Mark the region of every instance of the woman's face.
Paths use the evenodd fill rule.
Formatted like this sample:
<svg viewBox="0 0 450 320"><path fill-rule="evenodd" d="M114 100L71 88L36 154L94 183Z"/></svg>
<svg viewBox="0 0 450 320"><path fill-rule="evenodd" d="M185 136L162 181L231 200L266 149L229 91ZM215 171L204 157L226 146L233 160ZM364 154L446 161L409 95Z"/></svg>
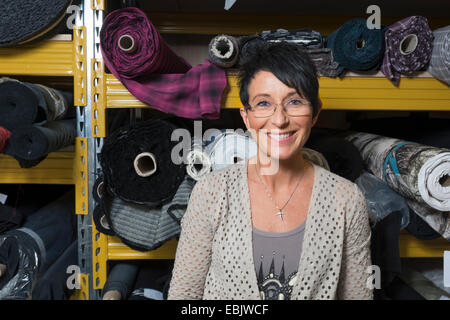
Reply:
<svg viewBox="0 0 450 320"><path fill-rule="evenodd" d="M258 71L250 83L248 89L250 107L259 104L266 105L268 101L277 105L275 112L272 116L264 118L255 117L251 109L246 112L244 108L241 108L240 113L247 128L252 134L253 138L256 142L259 150L269 157L275 159L286 160L301 153L301 149L304 145L309 137L311 129L317 120L319 111L313 120L312 115L312 107L309 108L310 112L300 116L290 116L283 110L282 103L299 96L295 89L287 86L278 79L275 75L268 71Z"/></svg>

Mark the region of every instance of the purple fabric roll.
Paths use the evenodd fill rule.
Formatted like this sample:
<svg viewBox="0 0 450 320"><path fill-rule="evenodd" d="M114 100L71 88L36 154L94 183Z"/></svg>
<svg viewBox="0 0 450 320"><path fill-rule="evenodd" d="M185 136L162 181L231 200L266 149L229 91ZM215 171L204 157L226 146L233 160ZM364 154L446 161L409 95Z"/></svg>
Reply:
<svg viewBox="0 0 450 320"><path fill-rule="evenodd" d="M431 57L434 37L426 18L421 16L411 16L395 23L387 28L385 35L385 43L386 49L381 70L389 80L398 85L401 73L407 75L423 69L428 65Z"/></svg>
<svg viewBox="0 0 450 320"><path fill-rule="evenodd" d="M194 119L199 118L218 119L220 114L220 104L223 91L227 83L225 71L212 64L207 60L202 64L192 68L186 61L178 56L170 49L157 30L148 19L145 13L133 7L112 11L105 19L100 33L102 54L105 64L118 80L139 100L160 111L173 114L181 117ZM119 40L123 36L127 37L126 41L119 47Z"/></svg>

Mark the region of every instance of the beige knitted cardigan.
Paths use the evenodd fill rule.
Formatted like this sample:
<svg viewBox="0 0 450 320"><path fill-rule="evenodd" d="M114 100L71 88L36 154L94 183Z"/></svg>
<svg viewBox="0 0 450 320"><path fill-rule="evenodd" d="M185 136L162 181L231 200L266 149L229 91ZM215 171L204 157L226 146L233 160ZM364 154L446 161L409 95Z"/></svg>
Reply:
<svg viewBox="0 0 450 320"><path fill-rule="evenodd" d="M219 171L211 172L196 183L190 197L187 210L182 220L182 230L177 249L174 269L169 291L168 299L216 299L225 300L238 299L261 300L253 258L251 211L247 175L247 162L233 165ZM297 276L290 299L373 299L373 294L367 279L372 275L368 269L371 264L370 251L370 230L367 205L363 194L355 184L314 164L314 183L306 223L304 238Z"/></svg>

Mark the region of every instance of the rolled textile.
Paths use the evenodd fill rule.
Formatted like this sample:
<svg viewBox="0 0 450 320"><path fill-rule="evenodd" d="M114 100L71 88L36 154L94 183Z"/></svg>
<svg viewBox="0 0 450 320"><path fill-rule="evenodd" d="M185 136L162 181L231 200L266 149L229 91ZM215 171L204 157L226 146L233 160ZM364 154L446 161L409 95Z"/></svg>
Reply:
<svg viewBox="0 0 450 320"><path fill-rule="evenodd" d="M108 216L106 215L104 207L102 201L95 206L93 213L93 219L96 229L100 232L107 235L114 236L115 232L111 229L111 223L108 218Z"/></svg>
<svg viewBox="0 0 450 320"><path fill-rule="evenodd" d="M74 273L71 273L69 267L78 265L78 242L74 241L57 259L42 276L38 278L32 290L31 297L32 300L69 300L74 288L70 289L68 286L69 277L73 277Z"/></svg>
<svg viewBox="0 0 450 320"><path fill-rule="evenodd" d="M366 166L374 175L383 180L392 188L406 198L414 200L427 205L437 210L444 211L450 211L450 187L446 186L442 179L450 177L450 149L437 148L406 141L367 133L357 132L352 132L347 135L345 139L353 144L359 151Z"/></svg>
<svg viewBox="0 0 450 320"><path fill-rule="evenodd" d="M99 157L106 186L113 195L125 201L153 206L157 206L173 197L176 191L183 180L186 173L185 165L181 158L172 159L172 150L178 143L171 140L172 133L178 128L168 121L160 120L151 120L138 123L130 127L120 129L104 139L104 144ZM137 166L147 172L156 166L156 171L148 176L143 176L135 170L135 161L138 156L142 161L137 161ZM155 158L147 156L142 157L142 153L151 153ZM152 163L154 158L157 163Z"/></svg>
<svg viewBox="0 0 450 320"><path fill-rule="evenodd" d="M220 67L225 68L230 68L234 66L237 62L239 57L240 50L238 41L235 37L227 35L222 34L214 37L210 42L208 46L209 60L214 64Z"/></svg>
<svg viewBox="0 0 450 320"><path fill-rule="evenodd" d="M364 169L364 162L357 148L348 141L332 132L329 132L325 129L324 131L318 130L313 130L308 140L305 145L305 147L312 149L323 155L329 165L330 171L347 179L353 182L361 175Z"/></svg>
<svg viewBox="0 0 450 320"><path fill-rule="evenodd" d="M450 25L433 31L434 38L433 45L432 53L429 65L428 70L434 77L450 85Z"/></svg>
<svg viewBox="0 0 450 320"><path fill-rule="evenodd" d="M0 153L3 153L6 148L10 138L11 134L11 132L7 129L1 126L0 127Z"/></svg>
<svg viewBox="0 0 450 320"><path fill-rule="evenodd" d="M26 125L19 127L12 131L11 137L7 148L6 153L20 159L27 160L32 160L43 159L51 152L55 152L62 148L73 144L77 135L76 119L69 119L47 122L42 125Z"/></svg>
<svg viewBox="0 0 450 320"><path fill-rule="evenodd" d="M2 244L9 238L17 244L13 249L9 248L8 255L2 254L0 256L6 256L8 260L6 264L9 271L9 263L10 259L18 259L18 263L13 275L7 282L3 284L0 290L0 299L28 299L36 279L46 271L76 238L76 220L74 212L74 192L72 190L56 200L46 205L28 217L22 227L18 229L8 231L0 236L0 251L5 250Z"/></svg>
<svg viewBox="0 0 450 320"><path fill-rule="evenodd" d="M0 31L0 46L8 46L17 45L41 38L47 34L61 23L65 23L64 18L66 14L66 10L72 2L72 0L44 0L40 1L28 0L3 0L0 4Z"/></svg>
<svg viewBox="0 0 450 320"><path fill-rule="evenodd" d="M430 240L439 238L441 235L436 231L426 222L413 210L409 207L410 218L410 222L406 228L407 231L415 237L422 240Z"/></svg>
<svg viewBox="0 0 450 320"><path fill-rule="evenodd" d="M158 110L187 118L197 118L218 119L220 114L220 105L222 94L227 82L224 70L215 66L207 60L202 64L192 68L185 60L177 56L169 47L149 20L144 12L135 7L130 7L113 11L105 18L100 34L101 50L105 64L118 80L139 100Z"/></svg>
<svg viewBox="0 0 450 320"><path fill-rule="evenodd" d="M429 26L426 18L421 16L411 16L393 24L386 29L385 34L385 45L386 51L384 55L383 62L380 68L384 75L396 85L398 85L401 74L408 75L414 72L424 69L430 61L432 52L434 36Z"/></svg>
<svg viewBox="0 0 450 320"><path fill-rule="evenodd" d="M318 32L314 30L304 28L304 29L291 30L281 29L282 28L275 30L266 30L261 33L262 40L269 42L287 42L297 44L309 49L315 49L324 47L324 37Z"/></svg>
<svg viewBox="0 0 450 320"><path fill-rule="evenodd" d="M34 123L41 124L47 121L62 120L76 117L75 108L73 108L73 93L57 90L43 85L24 82L9 78L0 78L0 125L11 131L20 126Z"/></svg>
<svg viewBox="0 0 450 320"><path fill-rule="evenodd" d="M397 214L401 216L400 227L402 229L409 225L410 221L410 210L404 198L397 193L382 180L373 175L368 172L364 172L361 176L356 179L355 182L364 194L369 208L369 218L372 228L389 215L395 212Z"/></svg>
<svg viewBox="0 0 450 320"><path fill-rule="evenodd" d="M181 228L178 221L168 211L170 207L177 206L174 211L178 211L175 216L179 217L183 215L186 209L190 194L195 183L187 174L170 201L160 206L149 206L126 202L118 197L104 197L105 212L111 222L111 228L120 239L131 248L141 251L149 251L157 248L169 240L179 235Z"/></svg>
<svg viewBox="0 0 450 320"><path fill-rule="evenodd" d="M432 208L417 201L413 200L407 199L407 203L410 209L414 211L418 216L434 230L438 233L444 238L450 241L450 211L443 212Z"/></svg>
<svg viewBox="0 0 450 320"><path fill-rule="evenodd" d="M365 19L358 18L348 21L326 38L326 47L332 49L334 60L339 63L340 67L339 74L345 69L353 71L373 71L379 68L383 59L384 53L384 36L385 26L378 29L368 29L367 24Z"/></svg>
<svg viewBox="0 0 450 320"><path fill-rule="evenodd" d="M106 282L103 288L102 295L103 293L102 300L126 300L131 293L140 267L136 264L128 263L119 263L114 266L109 274ZM118 294L114 295L115 290Z"/></svg>
<svg viewBox="0 0 450 320"><path fill-rule="evenodd" d="M337 77L340 73L340 65L334 60L331 48L319 48L317 49L308 49L308 54L309 52L310 57L314 64L318 73L318 76Z"/></svg>

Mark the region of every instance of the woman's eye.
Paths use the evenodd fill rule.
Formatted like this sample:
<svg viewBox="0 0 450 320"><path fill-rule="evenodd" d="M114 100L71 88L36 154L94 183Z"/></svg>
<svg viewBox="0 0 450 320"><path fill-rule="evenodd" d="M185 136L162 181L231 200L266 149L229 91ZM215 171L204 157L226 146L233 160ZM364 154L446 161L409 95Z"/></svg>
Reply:
<svg viewBox="0 0 450 320"><path fill-rule="evenodd" d="M301 100L297 99L293 99L289 101L289 105L302 105L305 103Z"/></svg>
<svg viewBox="0 0 450 320"><path fill-rule="evenodd" d="M256 104L258 107L267 107L271 106L271 103L268 101L261 101Z"/></svg>

